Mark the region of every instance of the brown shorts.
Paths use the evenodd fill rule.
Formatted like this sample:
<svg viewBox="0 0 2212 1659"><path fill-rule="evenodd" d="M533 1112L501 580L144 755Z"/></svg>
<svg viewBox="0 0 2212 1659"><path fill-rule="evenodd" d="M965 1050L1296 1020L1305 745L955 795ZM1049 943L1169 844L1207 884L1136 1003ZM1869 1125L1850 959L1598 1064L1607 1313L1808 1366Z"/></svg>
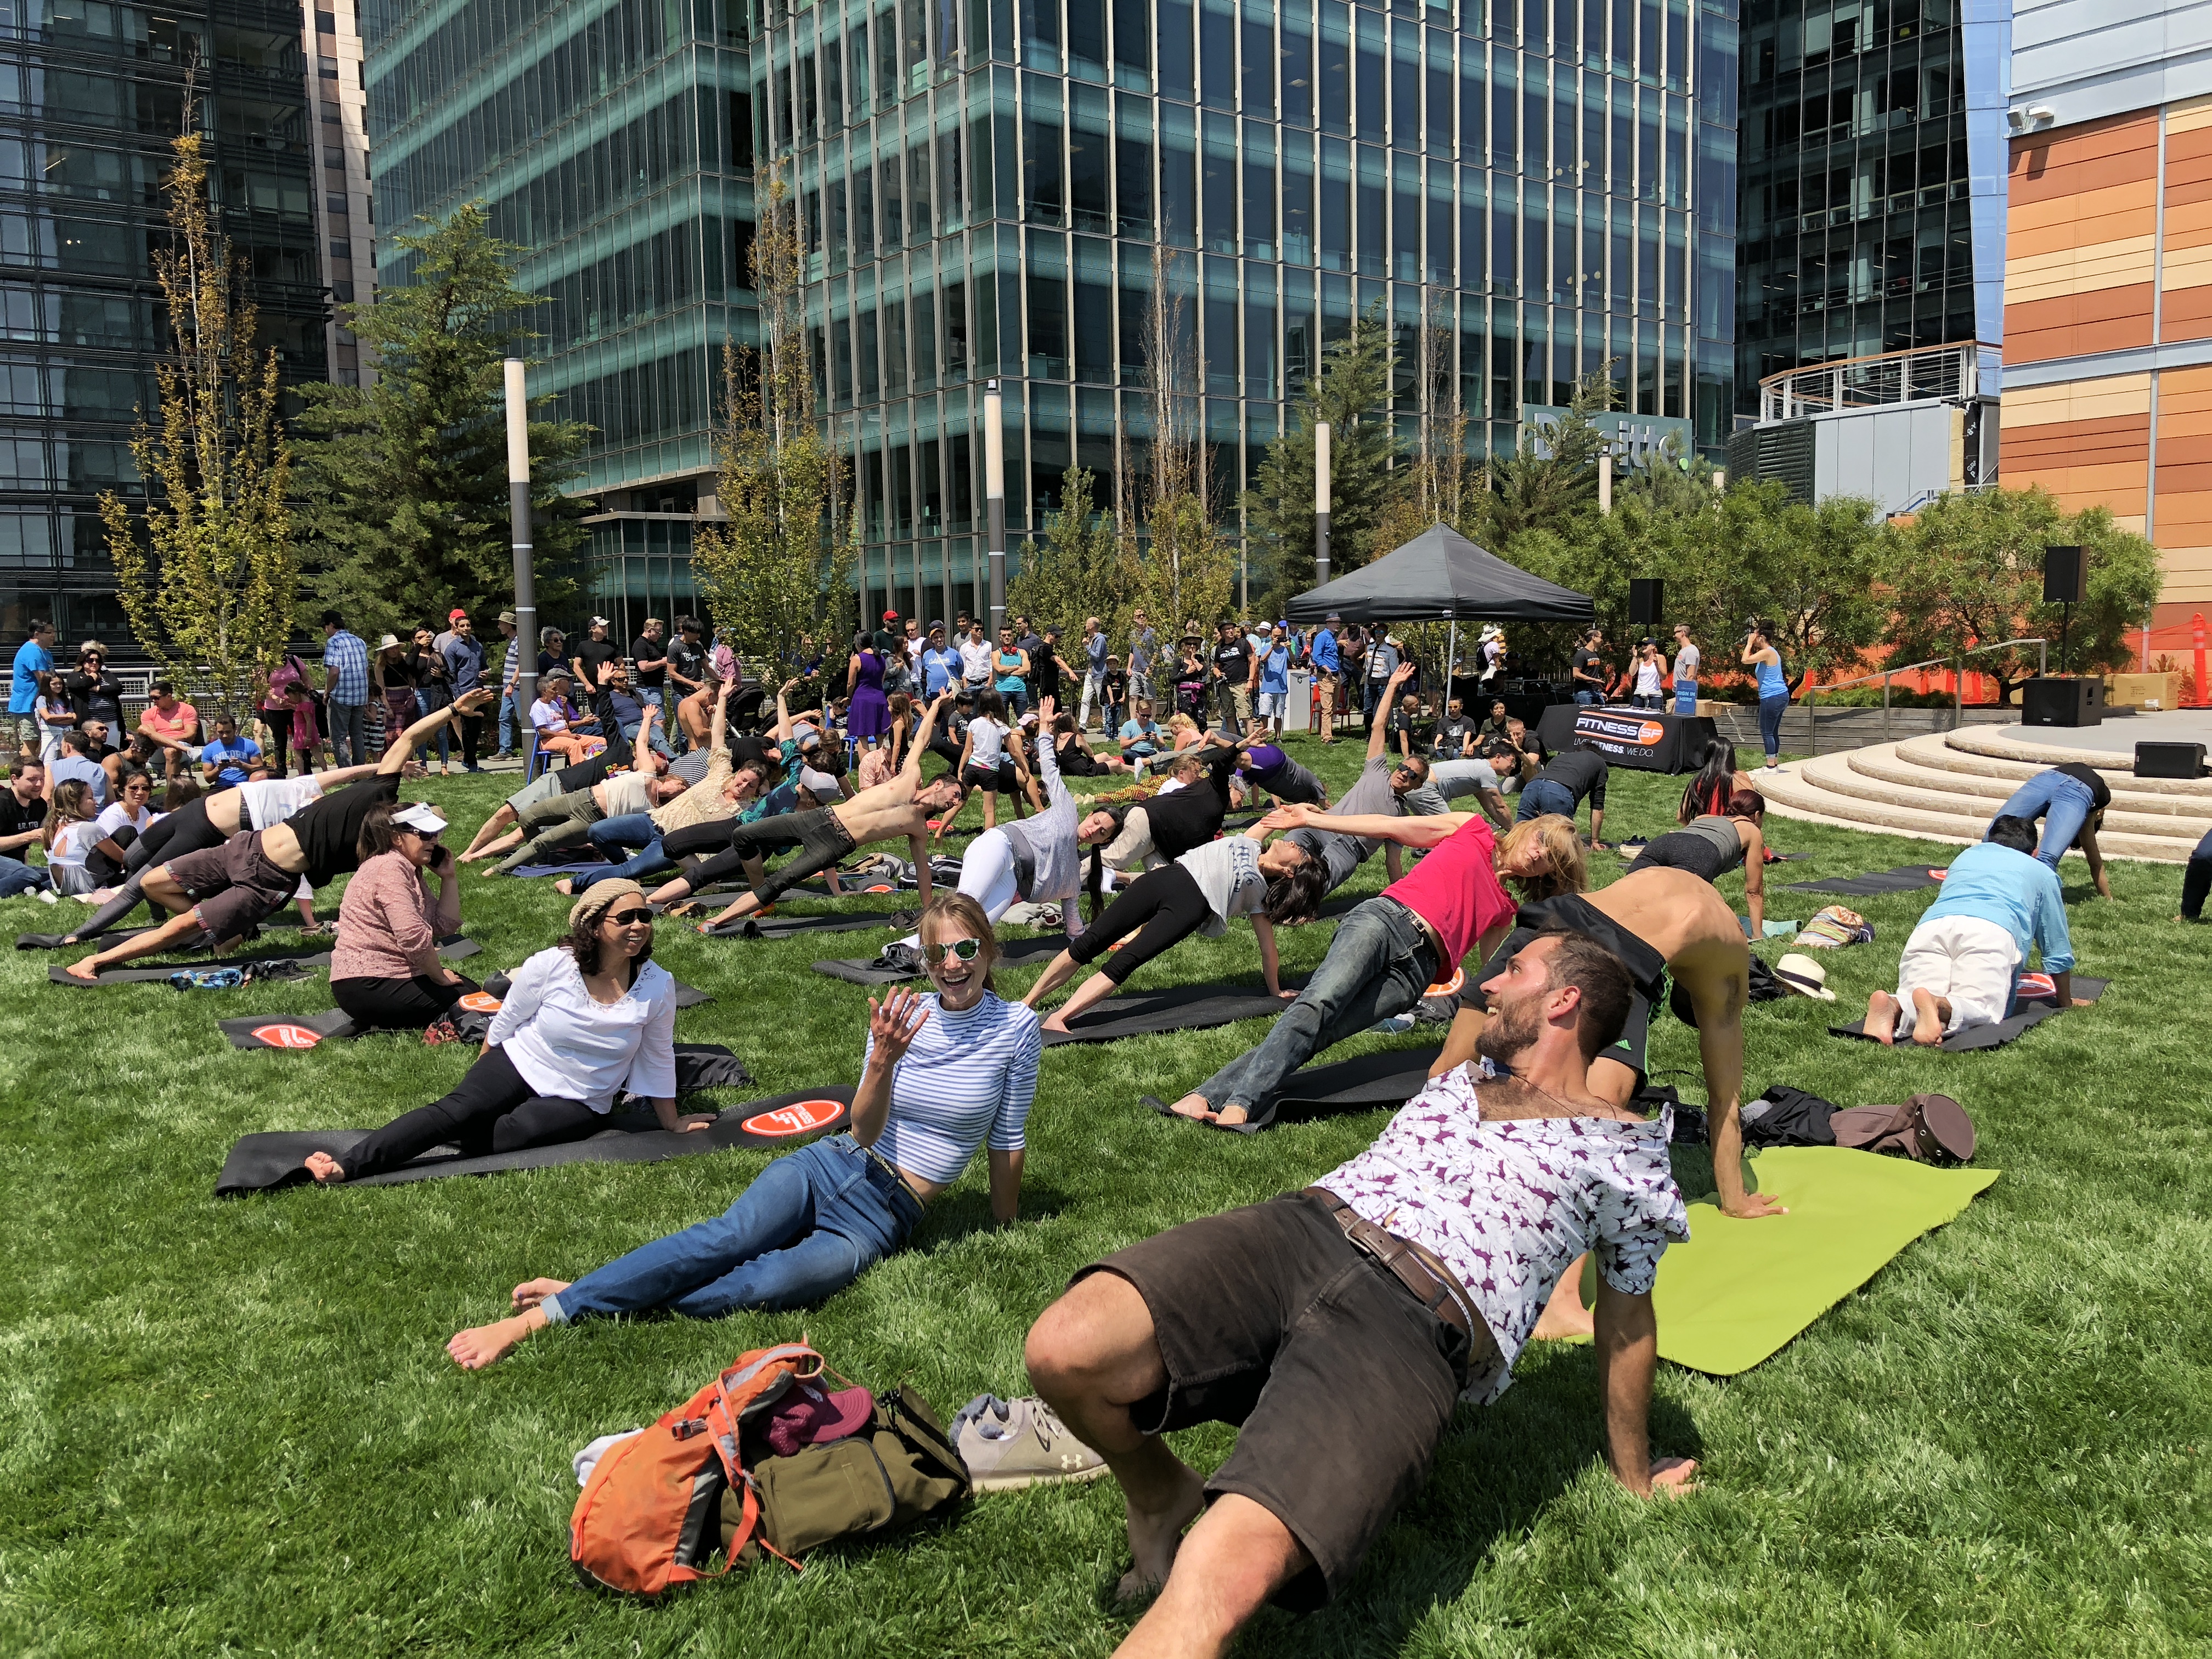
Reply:
<svg viewBox="0 0 2212 1659"><path fill-rule="evenodd" d="M263 852L259 831L246 830L230 836L221 847L188 854L167 864L168 873L193 901L202 926L216 940L237 939L283 908L299 889L300 877L278 866Z"/></svg>
<svg viewBox="0 0 2212 1659"><path fill-rule="evenodd" d="M1179 1226L1110 1255L1077 1276L1111 1271L1133 1285L1146 1302L1170 1382L1164 1389L1129 1408L1139 1430L1161 1433L1212 1420L1242 1425L1236 1449L1207 1483L1207 1498L1233 1492L1262 1505L1285 1525L1313 1559L1316 1567L1285 1585L1273 1600L1293 1611L1318 1607L1340 1592L1395 1510L1420 1485L1464 1385L1468 1339L1428 1310L1376 1261L1355 1247L1317 1201L1296 1194Z"/></svg>

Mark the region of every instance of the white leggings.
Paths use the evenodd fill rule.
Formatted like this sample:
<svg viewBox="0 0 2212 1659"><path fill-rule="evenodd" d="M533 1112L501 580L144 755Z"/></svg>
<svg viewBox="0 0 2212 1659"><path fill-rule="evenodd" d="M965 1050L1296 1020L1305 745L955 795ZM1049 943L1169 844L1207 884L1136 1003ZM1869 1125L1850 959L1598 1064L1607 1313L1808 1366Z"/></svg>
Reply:
<svg viewBox="0 0 2212 1659"><path fill-rule="evenodd" d="M962 856L962 873L956 890L980 902L994 927L1018 897L1016 863L1011 842L1003 830L994 828L977 834ZM901 942L919 951L919 932Z"/></svg>

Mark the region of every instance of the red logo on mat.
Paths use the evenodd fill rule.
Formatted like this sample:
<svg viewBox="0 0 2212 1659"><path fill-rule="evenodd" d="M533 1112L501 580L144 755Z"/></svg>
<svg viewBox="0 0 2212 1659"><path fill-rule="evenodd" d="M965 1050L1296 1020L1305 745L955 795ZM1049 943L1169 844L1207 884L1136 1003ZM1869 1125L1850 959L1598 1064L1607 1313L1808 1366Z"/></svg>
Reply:
<svg viewBox="0 0 2212 1659"><path fill-rule="evenodd" d="M844 1103L825 1099L799 1102L757 1115L742 1121L741 1129L748 1134L781 1138L806 1133L833 1124L847 1110Z"/></svg>
<svg viewBox="0 0 2212 1659"><path fill-rule="evenodd" d="M1465 982L1464 967L1455 969L1448 981L1431 984L1423 994L1425 997L1439 997L1454 995L1461 990Z"/></svg>
<svg viewBox="0 0 2212 1659"><path fill-rule="evenodd" d="M501 1000L485 993L478 992L465 994L459 999L457 1006L470 1012L489 1013L499 1012L502 1006Z"/></svg>
<svg viewBox="0 0 2212 1659"><path fill-rule="evenodd" d="M2051 975L2041 973L2023 973L2019 977L2016 990L2017 996L2026 999L2050 1000L2056 997L2057 988L2055 979Z"/></svg>
<svg viewBox="0 0 2212 1659"><path fill-rule="evenodd" d="M290 1049L306 1049L317 1046L321 1040L321 1035L308 1028L295 1024L280 1023L252 1028L251 1035L270 1048Z"/></svg>

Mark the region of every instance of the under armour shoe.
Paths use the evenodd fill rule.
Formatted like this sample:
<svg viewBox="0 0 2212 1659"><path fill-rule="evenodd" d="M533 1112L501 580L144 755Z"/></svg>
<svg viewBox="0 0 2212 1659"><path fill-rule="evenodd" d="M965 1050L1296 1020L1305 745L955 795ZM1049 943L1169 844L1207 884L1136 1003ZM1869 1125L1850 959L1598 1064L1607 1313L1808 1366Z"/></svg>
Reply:
<svg viewBox="0 0 2212 1659"><path fill-rule="evenodd" d="M1048 1406L1032 1395L1006 1401L987 1393L974 1399L954 1417L950 1438L969 1471L973 1488L979 1492L1015 1490L1040 1485L1085 1482L1108 1474L1107 1465L1098 1454L1076 1439Z"/></svg>

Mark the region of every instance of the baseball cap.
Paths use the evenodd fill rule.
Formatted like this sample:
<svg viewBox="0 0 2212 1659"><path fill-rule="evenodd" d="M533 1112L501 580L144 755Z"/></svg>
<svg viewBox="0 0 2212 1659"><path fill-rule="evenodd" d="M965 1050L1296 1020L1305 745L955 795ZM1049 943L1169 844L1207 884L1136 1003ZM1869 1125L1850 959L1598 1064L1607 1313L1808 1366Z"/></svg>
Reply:
<svg viewBox="0 0 2212 1659"><path fill-rule="evenodd" d="M596 615L590 618L589 626L597 627L602 627L610 625L609 619L604 617Z"/></svg>
<svg viewBox="0 0 2212 1659"><path fill-rule="evenodd" d="M832 1392L811 1381L794 1383L782 1397L764 1426L764 1437L778 1455L790 1456L805 1446L848 1437L872 1420L874 1401L866 1387L855 1386Z"/></svg>
<svg viewBox="0 0 2212 1659"><path fill-rule="evenodd" d="M428 836L440 834L447 827L447 822L431 805L418 802L410 804L393 813L391 821L393 824Z"/></svg>
<svg viewBox="0 0 2212 1659"><path fill-rule="evenodd" d="M799 781L801 786L819 798L836 797L841 793L837 778L810 767L801 767Z"/></svg>
<svg viewBox="0 0 2212 1659"><path fill-rule="evenodd" d="M448 622L460 619L467 615L465 608L456 607L448 612Z"/></svg>
<svg viewBox="0 0 2212 1659"><path fill-rule="evenodd" d="M895 611L886 611L882 617L882 620L887 622L898 620L898 613Z"/></svg>

